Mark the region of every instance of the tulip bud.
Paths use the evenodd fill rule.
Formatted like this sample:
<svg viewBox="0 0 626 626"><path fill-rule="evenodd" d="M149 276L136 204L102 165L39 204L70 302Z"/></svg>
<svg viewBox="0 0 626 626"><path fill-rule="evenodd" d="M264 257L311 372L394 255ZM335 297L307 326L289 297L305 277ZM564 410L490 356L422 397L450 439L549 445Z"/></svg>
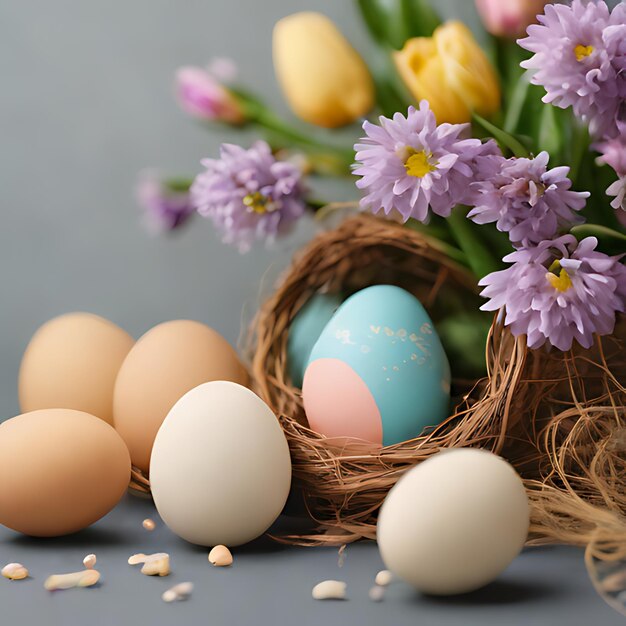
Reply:
<svg viewBox="0 0 626 626"><path fill-rule="evenodd" d="M182 67L177 71L176 78L177 94L181 107L189 114L200 119L212 121L220 121L235 125L241 124L246 120L241 106L233 94L208 71L197 67Z"/></svg>
<svg viewBox="0 0 626 626"><path fill-rule="evenodd" d="M500 90L498 78L494 69L467 27L459 22L451 21L437 28L431 38L415 38L408 40L402 50L394 53L395 64L404 82L416 100L427 99L438 122L461 123L470 121L473 111L487 117L500 108Z"/></svg>
<svg viewBox="0 0 626 626"><path fill-rule="evenodd" d="M273 39L273 53L276 75L289 105L297 116L306 121L319 126L332 128L349 124L367 113L374 105L374 89L372 80L364 61L343 36L330 19L318 13L302 12L283 18L275 25Z"/></svg>
<svg viewBox="0 0 626 626"><path fill-rule="evenodd" d="M475 4L487 31L496 36L515 39L524 35L528 26L536 21L536 16L542 13L548 0L475 0Z"/></svg>

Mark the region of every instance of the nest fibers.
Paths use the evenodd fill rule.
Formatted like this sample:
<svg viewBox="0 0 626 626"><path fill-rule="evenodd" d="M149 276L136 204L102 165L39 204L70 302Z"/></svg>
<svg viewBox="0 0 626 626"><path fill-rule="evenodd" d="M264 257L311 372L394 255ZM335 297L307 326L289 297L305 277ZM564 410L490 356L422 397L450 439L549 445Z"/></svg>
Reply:
<svg viewBox="0 0 626 626"><path fill-rule="evenodd" d="M252 374L255 390L277 414L290 445L294 478L315 528L308 533L281 537L285 541L307 544L342 544L362 538L375 538L377 512L389 490L407 469L447 447L481 447L501 455L512 463L524 478L532 509L530 542L591 546L595 556L615 560L626 557L626 322L621 318L612 337L597 338L591 350L578 348L565 352L527 349L524 338L513 338L496 315L486 345L487 376L479 380L454 380L457 409L447 420L414 440L382 448L363 442L338 443L307 428L300 390L292 386L287 373L286 350L290 322L310 297L319 292L348 294L374 284L396 284L417 296L435 320L453 299L463 298L465 308L480 306L475 279L449 256L444 245L404 226L361 214L344 221L338 228L318 235L299 255L257 316L253 330Z"/></svg>

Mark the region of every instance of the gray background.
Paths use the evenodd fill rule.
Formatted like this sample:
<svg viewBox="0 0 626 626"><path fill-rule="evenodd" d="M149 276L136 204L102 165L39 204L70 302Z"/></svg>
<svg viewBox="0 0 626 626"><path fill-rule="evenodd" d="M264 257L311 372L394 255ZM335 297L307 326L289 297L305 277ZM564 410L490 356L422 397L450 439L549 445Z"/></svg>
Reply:
<svg viewBox="0 0 626 626"><path fill-rule="evenodd" d="M271 28L280 17L297 10L316 9L332 17L362 53L371 54L366 35L350 0L134 0L127 2L78 2L70 0L1 0L0 5L0 197L2 208L0 239L0 420L17 414L16 382L21 355L36 328L55 315L74 310L88 310L116 322L137 337L154 325L167 319L188 318L204 321L236 344L243 320L247 322L294 250L309 238L314 226L303 223L295 234L270 251L258 247L245 256L219 242L209 222L198 218L181 232L165 238L150 237L143 227L132 195L137 173L145 167L156 167L170 174L196 174L202 157L215 155L221 141L249 141L234 132L209 133L180 110L173 96L174 70L185 64L204 65L213 55L230 56L240 64L241 79L289 117L274 78L271 55ZM352 185L325 187L322 195L334 200L357 197ZM464 0L462 13L474 18L473 3ZM436 3L449 10L455 3L449 0ZM356 127L348 137L359 136Z"/></svg>
<svg viewBox="0 0 626 626"><path fill-rule="evenodd" d="M112 319L137 337L159 321L183 317L206 321L233 343L295 248L309 238L314 225L303 223L292 237L270 252L259 248L245 257L219 243L208 222L199 221L169 239L150 238L142 228L132 194L136 172L149 165L170 173L196 173L201 157L215 154L219 142L232 135L206 133L180 112L172 96L172 75L180 64L204 64L213 54L230 56L240 63L242 79L287 115L274 80L271 61L271 31L273 23L288 12L316 8L333 18L366 57L369 52L365 36L348 0L276 0L91 2L4 0L0 5L0 294L0 420L17 414L16 381L21 354L34 330L51 317L70 310L88 310ZM262 542L237 552L236 566L228 571L209 571L205 552L181 542L163 528L148 536L140 527L141 518L154 513L150 503L129 499L98 525L69 539L37 542L0 529L0 562L23 561L31 570L34 580L12 584L0 579L0 623L119 624L133 623L290 624L616 624L623 621L597 598L585 576L581 552L569 550L530 551L519 558L498 584L464 600L438 601L420 597L399 583L381 606L370 604L365 595L380 564L374 544L351 547L345 569L338 572L334 550L284 550ZM104 573L101 588L48 596L41 587L47 574L77 569L85 552L96 551ZM147 579L124 564L129 553L164 549L172 553L175 573L167 580ZM321 604L309 599L312 585L329 576L348 580L350 602ZM196 593L186 605L164 606L158 596L168 584L187 579L196 581ZM471 1L437 1L447 14L454 5L470 21L475 19ZM322 189L329 199L350 198L354 190L329 186Z"/></svg>

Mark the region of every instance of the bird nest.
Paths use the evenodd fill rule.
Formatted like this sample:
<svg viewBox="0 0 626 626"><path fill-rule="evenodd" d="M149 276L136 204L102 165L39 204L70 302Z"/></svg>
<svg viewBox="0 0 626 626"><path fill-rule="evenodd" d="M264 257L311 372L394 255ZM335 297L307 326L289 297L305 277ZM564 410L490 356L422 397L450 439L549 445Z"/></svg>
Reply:
<svg viewBox="0 0 626 626"><path fill-rule="evenodd" d="M450 417L413 440L386 447L355 441L348 442L326 438L308 428L300 390L291 384L287 371L287 342L291 320L316 292L348 294L374 284L396 284L417 296L436 323L451 304L461 298L465 308L477 310L481 301L477 294L475 278L447 256L445 246L407 227L363 214L346 219L338 228L322 233L300 252L278 286L259 311L253 327L252 375L255 390L277 414L290 445L295 485L315 526L305 534L284 536L282 540L306 544L343 544L362 538L375 538L377 513L387 493L405 471L446 447L481 447L506 457L522 476L532 505L530 542L557 542L580 545L593 543L595 552L609 558L626 557L626 388L626 354L624 350L626 324L620 323L614 336L597 340L592 350L578 349L566 352L527 349L523 338L513 338L496 316L489 333L486 349L487 376L477 380L452 378L456 409Z"/></svg>

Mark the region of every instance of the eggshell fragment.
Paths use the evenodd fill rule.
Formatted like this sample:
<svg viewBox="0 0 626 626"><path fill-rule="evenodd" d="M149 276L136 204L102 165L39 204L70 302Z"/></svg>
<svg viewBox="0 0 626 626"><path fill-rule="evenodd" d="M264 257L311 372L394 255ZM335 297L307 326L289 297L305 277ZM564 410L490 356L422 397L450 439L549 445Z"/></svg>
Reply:
<svg viewBox="0 0 626 626"><path fill-rule="evenodd" d="M28 570L22 564L18 563L9 563L2 568L1 573L2 576L10 580L21 580L27 578L29 574Z"/></svg>
<svg viewBox="0 0 626 626"><path fill-rule="evenodd" d="M190 596L193 590L193 583L189 582L182 582L172 587L165 591L162 595L162 600L168 603L176 601L185 600Z"/></svg>
<svg viewBox="0 0 626 626"><path fill-rule="evenodd" d="M89 587L94 585L100 580L100 573L94 569L86 569L81 571L65 574L52 575L47 578L44 583L44 588L49 591L64 590L79 587Z"/></svg>
<svg viewBox="0 0 626 626"><path fill-rule="evenodd" d="M232 553L230 551L226 546L222 545L217 545L209 552L208 559L211 564L217 567L223 567L232 565L233 561Z"/></svg>
<svg viewBox="0 0 626 626"><path fill-rule="evenodd" d="M86 569L92 569L96 566L97 558L95 554L89 554L85 556L83 560L83 564Z"/></svg>
<svg viewBox="0 0 626 626"><path fill-rule="evenodd" d="M376 574L375 581L376 585L383 587L387 586L391 583L393 578L393 574L388 570L381 570Z"/></svg>
<svg viewBox="0 0 626 626"><path fill-rule="evenodd" d="M346 598L346 590L347 586L345 582L336 580L326 580L315 585L312 591L312 597L316 600L329 600L331 599L342 600Z"/></svg>

